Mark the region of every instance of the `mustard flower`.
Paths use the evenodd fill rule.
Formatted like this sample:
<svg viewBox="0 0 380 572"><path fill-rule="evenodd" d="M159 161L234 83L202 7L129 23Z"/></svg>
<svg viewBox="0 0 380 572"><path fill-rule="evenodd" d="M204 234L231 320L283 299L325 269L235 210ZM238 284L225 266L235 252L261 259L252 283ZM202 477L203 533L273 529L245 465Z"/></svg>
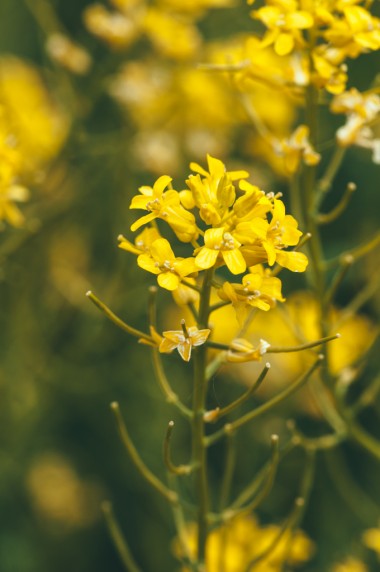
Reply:
<svg viewBox="0 0 380 572"><path fill-rule="evenodd" d="M348 91L334 97L330 107L331 111L338 114L343 113L347 115L347 119L345 124L337 130L337 140L339 144L344 147L354 144L360 144L361 140L365 137L370 123L380 114L380 97L373 93L360 93L356 88L352 88Z"/></svg>
<svg viewBox="0 0 380 572"><path fill-rule="evenodd" d="M92 59L89 53L82 47L75 43L69 38L63 34L56 32L49 36L46 43L46 50L52 60L53 60L72 73L79 75L83 75L88 72L92 64Z"/></svg>
<svg viewBox="0 0 380 572"><path fill-rule="evenodd" d="M312 166L317 165L322 157L314 150L308 138L309 136L309 128L305 125L299 125L291 136L287 139L277 143L275 147L275 152L284 157L285 167L289 174L292 174L296 172L302 159L306 165Z"/></svg>
<svg viewBox="0 0 380 572"><path fill-rule="evenodd" d="M167 186L171 183L171 177L165 175L160 177L156 181L152 187L144 186L139 188L141 195L133 197L130 205L130 209L142 209L150 212L136 221L131 226L131 230L135 231L143 225L148 223L157 218L165 220L173 230L179 239L184 242L189 242L197 238L198 232L196 227L194 215L185 209L180 202L180 197L177 191L173 190L164 191Z"/></svg>
<svg viewBox="0 0 380 572"><path fill-rule="evenodd" d="M275 306L276 301L284 302L281 292L281 280L270 275L270 271L265 270L263 266L260 264L249 269L249 273L243 276L242 283L240 284L225 282L222 287L218 292L219 297L223 300L230 300L235 309L238 321L241 325L247 316L249 309L255 307L261 310L266 311Z"/></svg>
<svg viewBox="0 0 380 572"><path fill-rule="evenodd" d="M200 216L205 223L210 225L217 226L221 224L224 216L235 201L236 195L235 189L232 182L249 176L246 171L232 171L228 172L223 162L207 154L207 159L209 170L208 172L196 163L190 163L190 168L198 174L196 175L191 175L186 182L190 190L180 192L182 204L187 208L191 208L198 207Z"/></svg>
<svg viewBox="0 0 380 572"><path fill-rule="evenodd" d="M377 554L380 558L380 528L372 528L366 530L363 535L363 541L366 546L377 553Z"/></svg>
<svg viewBox="0 0 380 572"><path fill-rule="evenodd" d="M298 10L298 3L294 0L271 0L270 4L252 12L252 16L262 22L268 29L268 31L263 38L262 45L264 47L274 44L274 49L277 54L281 56L289 54L296 47L301 47L305 45L302 35L302 30L311 28L314 24L314 20L311 14L305 10Z"/></svg>
<svg viewBox="0 0 380 572"><path fill-rule="evenodd" d="M367 566L361 561L353 557L349 556L345 560L334 565L331 572L368 572Z"/></svg>
<svg viewBox="0 0 380 572"><path fill-rule="evenodd" d="M195 264L194 258L176 258L171 247L169 242L163 238L159 238L150 245L149 253L138 256L137 262L140 267L147 271L157 275L157 279L158 283L161 287L171 291L176 290L180 284L182 278L197 272L198 268Z"/></svg>
<svg viewBox="0 0 380 572"><path fill-rule="evenodd" d="M270 345L266 340L262 339L259 340L259 343L256 347L246 340L242 338L236 338L231 342L230 347L227 353L226 358L227 362L240 363L255 361L260 361L262 357L267 351Z"/></svg>
<svg viewBox="0 0 380 572"><path fill-rule="evenodd" d="M182 330L175 331L166 331L162 334L164 338L159 347L159 351L162 353L170 353L176 348L182 359L188 362L191 357L192 347L196 347L205 343L210 333L210 329L202 329L200 330L195 326L187 328L183 319L181 323L182 327Z"/></svg>
<svg viewBox="0 0 380 572"><path fill-rule="evenodd" d="M285 213L285 206L281 200L274 198L273 205L272 218L270 222L262 218L256 218L251 221L244 222L237 224L235 231L235 236L243 245L241 251L248 265L252 266L258 263L267 260L271 267L275 262L293 271L299 272L303 272L306 268L308 262L306 256L302 253L283 250L289 246L293 246L297 245L302 234L298 228L298 224L294 217Z"/></svg>
<svg viewBox="0 0 380 572"><path fill-rule="evenodd" d="M362 53L372 50L378 50L380 47L380 20L372 15L368 10L361 6L346 4L342 11L343 13L341 18L334 18L328 29L324 33L325 39L334 46L339 48L348 57L355 58Z"/></svg>
<svg viewBox="0 0 380 572"><path fill-rule="evenodd" d="M246 263L240 249L241 244L235 239L231 233L227 232L225 227L215 228L206 230L204 238L205 245L196 251L195 263L199 269L207 269L212 267L221 262L221 257L232 274L239 274L245 272L246 268Z"/></svg>
<svg viewBox="0 0 380 572"><path fill-rule="evenodd" d="M127 239L122 235L118 235L118 246L122 249L132 253L138 255L145 253L149 253L152 243L157 239L161 238L160 234L156 228L152 227L146 227L136 238L134 244L133 244Z"/></svg>

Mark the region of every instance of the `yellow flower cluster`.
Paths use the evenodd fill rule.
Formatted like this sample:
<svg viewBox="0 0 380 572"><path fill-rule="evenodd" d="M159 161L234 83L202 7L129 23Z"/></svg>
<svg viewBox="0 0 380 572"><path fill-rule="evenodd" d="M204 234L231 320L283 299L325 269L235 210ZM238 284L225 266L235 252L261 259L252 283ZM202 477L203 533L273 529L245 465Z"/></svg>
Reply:
<svg viewBox="0 0 380 572"><path fill-rule="evenodd" d="M317 87L324 87L332 93L339 93L344 90L347 79L345 61L349 58L355 58L364 53L380 49L380 20L369 12L368 7L371 3L359 0L267 0L264 6L251 12L252 17L262 22L267 29L262 41L262 47L273 45L275 52L282 56L296 52L306 59L303 67L309 67L309 77ZM312 62L312 66L308 66L307 60ZM248 4L253 4L253 0L248 0Z"/></svg>
<svg viewBox="0 0 380 572"><path fill-rule="evenodd" d="M223 570L227 572L240 572L247 569L250 562L256 559L258 560L252 568L256 572L281 572L285 560L292 566L299 565L309 560L315 550L312 542L302 531L298 530L292 534L288 529L279 539L280 527L273 525L261 526L254 516L240 516L235 518L228 524L211 532L208 543L206 559L206 567L209 572L219 572ZM196 527L189 528L187 541L190 553L195 553L196 547ZM189 570L186 566L183 571Z"/></svg>
<svg viewBox="0 0 380 572"><path fill-rule="evenodd" d="M29 192L25 185L33 184L43 177L43 169L49 160L56 155L63 143L67 133L68 126L67 119L52 103L39 74L32 66L14 57L5 57L0 60L0 221L5 221L14 226L21 226L25 218L16 203L28 200Z"/></svg>
<svg viewBox="0 0 380 572"><path fill-rule="evenodd" d="M295 272L303 272L308 264L305 254L292 250L288 252L287 247L297 245L302 234L295 219L286 213L284 204L276 194L266 193L245 180L249 174L244 171L228 171L221 161L208 155L208 172L196 163L189 165L194 172L186 181L187 189L178 192L171 187L171 177L162 175L152 187L144 186L139 189L140 193L132 199L130 208L148 211L132 225L130 230L135 231L147 224L154 224L142 231L133 245L121 235L119 247L138 255L137 263L140 267L156 275L160 287L176 292L181 286L193 287L193 283L189 281L202 271L226 267L232 275L244 274L241 284L224 281L216 285L220 298L232 304L240 315L252 307L267 311L278 301L283 301L280 279L271 275L270 269L264 269L263 262L272 267L276 263ZM155 223L159 220L165 221L180 241L192 246L189 257L177 257L168 240L161 236Z"/></svg>

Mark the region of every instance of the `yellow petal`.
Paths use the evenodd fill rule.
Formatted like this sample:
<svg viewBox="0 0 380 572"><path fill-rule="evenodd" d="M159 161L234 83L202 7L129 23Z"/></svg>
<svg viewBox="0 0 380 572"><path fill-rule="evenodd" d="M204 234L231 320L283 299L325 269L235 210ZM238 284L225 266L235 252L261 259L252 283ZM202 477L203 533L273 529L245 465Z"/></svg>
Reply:
<svg viewBox="0 0 380 572"><path fill-rule="evenodd" d="M293 49L295 44L294 39L292 35L287 33L280 33L276 39L274 47L275 51L278 55L283 56L289 54Z"/></svg>
<svg viewBox="0 0 380 572"><path fill-rule="evenodd" d="M211 268L215 264L218 257L219 251L217 250L213 250L207 247L203 247L195 258L195 262L198 268L205 269Z"/></svg>
<svg viewBox="0 0 380 572"><path fill-rule="evenodd" d="M171 272L163 272L158 275L157 280L158 283L160 287L164 288L170 291L176 290L178 287L180 283L180 281L179 277L175 274Z"/></svg>
<svg viewBox="0 0 380 572"><path fill-rule="evenodd" d="M222 254L224 261L231 273L236 274L240 274L246 271L246 263L242 254L237 248L233 250L223 251Z"/></svg>

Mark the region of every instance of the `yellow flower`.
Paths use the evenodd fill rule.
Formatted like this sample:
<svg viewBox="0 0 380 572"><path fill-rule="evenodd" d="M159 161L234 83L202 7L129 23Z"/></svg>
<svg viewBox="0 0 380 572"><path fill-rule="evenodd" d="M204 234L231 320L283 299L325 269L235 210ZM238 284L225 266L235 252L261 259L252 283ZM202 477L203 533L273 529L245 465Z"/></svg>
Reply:
<svg viewBox="0 0 380 572"><path fill-rule="evenodd" d="M92 64L92 59L88 52L83 48L61 33L53 33L47 38L46 48L47 52L52 59L72 73L79 75L83 75L88 72Z"/></svg>
<svg viewBox="0 0 380 572"><path fill-rule="evenodd" d="M355 58L362 53L371 50L378 50L380 47L380 20L369 13L365 8L355 5L346 5L342 11L343 13L341 18L335 18L330 26L326 31L324 35L326 40L343 51L347 57Z"/></svg>
<svg viewBox="0 0 380 572"><path fill-rule="evenodd" d="M335 564L332 569L332 572L368 572L368 568L364 563L357 559L349 556L342 562Z"/></svg>
<svg viewBox="0 0 380 572"><path fill-rule="evenodd" d="M243 256L240 251L241 244L228 232L223 228L215 228L206 230L204 238L205 245L198 250L195 260L197 267L201 269L207 269L212 267L221 262L221 257L231 273L236 274L243 273L246 269L246 263Z"/></svg>
<svg viewBox="0 0 380 572"><path fill-rule="evenodd" d="M270 5L265 6L257 10L252 13L253 17L259 20L269 29L263 39L262 45L265 47L274 44L274 49L277 54L281 56L289 54L296 47L304 46L305 43L302 36L302 31L313 26L314 20L311 14L307 11L297 9L297 2L294 0L271 0Z"/></svg>
<svg viewBox="0 0 380 572"><path fill-rule="evenodd" d="M168 12L152 7L146 13L143 24L144 30L158 52L167 57L182 61L194 57L199 50L201 45L201 37L196 27L193 23L182 16L169 11ZM172 41L175 36L176 41Z"/></svg>
<svg viewBox="0 0 380 572"><path fill-rule="evenodd" d="M138 255L145 253L149 253L152 243L157 239L161 238L160 234L156 228L152 227L153 228L147 227L136 237L134 245L122 235L118 235L118 246L122 249L132 253Z"/></svg>
<svg viewBox="0 0 380 572"><path fill-rule="evenodd" d="M372 528L367 530L366 530L363 535L363 541L366 546L372 550L374 550L380 558L380 528Z"/></svg>
<svg viewBox="0 0 380 572"><path fill-rule="evenodd" d="M193 258L176 258L172 250L169 242L163 238L159 238L150 245L148 254L139 254L137 261L138 265L145 270L157 275L157 279L158 283L161 287L171 291L176 290L179 286L181 279L198 271Z"/></svg>
<svg viewBox="0 0 380 572"><path fill-rule="evenodd" d="M177 191L171 190L164 192L165 188L168 186L172 179L168 176L162 176L154 183L153 187L144 186L139 189L141 195L133 197L130 205L130 209L141 209L149 211L149 214L142 217L131 225L131 230L135 231L143 225L148 223L157 218L165 220L171 227L181 241L185 242L189 242L197 238L198 232L195 223L195 219L192 213L184 209L180 202L180 197Z"/></svg>
<svg viewBox="0 0 380 572"><path fill-rule="evenodd" d="M106 43L110 47L116 49L122 49L129 46L137 38L140 33L140 29L142 14L136 9L123 13L116 11L109 11L103 5L96 3L87 7L83 14L84 21L87 28L91 33Z"/></svg>
<svg viewBox="0 0 380 572"><path fill-rule="evenodd" d="M250 561L264 552L273 542L280 532L280 527L275 525L261 526L253 516L238 516L222 527L213 530L209 536L207 547L206 562L207 572L220 572L220 564L222 559L225 572L241 572L246 569ZM309 560L314 550L314 545L302 531L298 530L293 533L287 531L269 554L257 563L255 567L255 572L280 572L286 559L293 566ZM190 525L187 532L187 543L191 554L196 554L196 525ZM181 554L180 542L176 542L175 549ZM189 567L182 567L183 572L189 572Z"/></svg>
<svg viewBox="0 0 380 572"><path fill-rule="evenodd" d="M242 284L238 284L225 282L222 287L218 292L218 294L222 300L230 300L235 310L239 324L243 324L250 308L254 307L266 311L275 306L276 301L284 302L281 292L281 280L276 277L270 276L270 272L265 270L262 265L257 265L249 269L250 273L245 275L242 280Z"/></svg>
<svg viewBox="0 0 380 572"><path fill-rule="evenodd" d="M351 88L349 91L342 93L334 98L331 104L330 108L333 113L343 113L347 115L347 120L345 124L337 130L336 134L339 145L346 147L353 144L360 144L361 138L365 134L365 130L369 128L368 124L372 122L378 115L380 111L380 97L372 93L362 94L356 88Z"/></svg>
<svg viewBox="0 0 380 572"><path fill-rule="evenodd" d="M262 357L267 351L270 345L266 340L260 339L258 346L254 346L246 340L241 338L236 338L231 342L230 347L226 355L226 361L234 363L240 363L252 361L260 361Z"/></svg>
<svg viewBox="0 0 380 572"><path fill-rule="evenodd" d="M297 245L302 234L298 229L298 224L294 217L285 213L285 207L283 202L274 197L273 204L272 218L270 222L261 218L256 218L251 221L243 222L236 225L235 235L244 245L241 251L248 265L253 266L258 263L267 260L270 267L276 262L292 271L299 272L303 272L306 268L308 262L307 258L304 254L299 252L285 251L284 248Z"/></svg>
<svg viewBox="0 0 380 572"><path fill-rule="evenodd" d="M247 171L235 171L227 172L226 168L222 161L207 155L209 173L196 163L191 163L190 168L198 174L190 176L186 183L191 191L182 191L180 194L182 203L187 208L191 208L198 207L200 216L206 224L216 226L220 225L225 215L234 202L236 197L235 189L232 183L234 181L248 176ZM203 174L203 178L199 177Z"/></svg>
<svg viewBox="0 0 380 572"><path fill-rule="evenodd" d="M275 152L284 157L285 167L289 174L292 174L296 172L302 159L306 165L317 165L322 157L314 150L308 138L309 136L309 128L305 125L299 125L291 136L287 139L277 143L275 148Z"/></svg>
<svg viewBox="0 0 380 572"><path fill-rule="evenodd" d="M183 360L188 362L191 357L192 347L196 347L205 343L210 333L210 329L204 329L200 330L194 326L187 328L183 319L181 323L182 327L182 330L174 331L166 331L162 334L164 338L159 347L159 351L163 353L170 353L176 348Z"/></svg>

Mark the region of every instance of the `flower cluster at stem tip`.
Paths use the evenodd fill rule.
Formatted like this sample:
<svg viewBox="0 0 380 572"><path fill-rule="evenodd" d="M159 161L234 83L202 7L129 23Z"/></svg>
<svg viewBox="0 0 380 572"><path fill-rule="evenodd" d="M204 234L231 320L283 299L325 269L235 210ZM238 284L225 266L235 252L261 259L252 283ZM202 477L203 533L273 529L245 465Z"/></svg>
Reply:
<svg viewBox="0 0 380 572"><path fill-rule="evenodd" d="M208 155L208 171L193 162L189 167L195 172L186 179L187 188L178 192L172 188L170 176L162 176L151 186L142 186L138 195L133 197L130 208L148 212L131 225L131 230L136 231L145 225L149 225L137 236L134 245L123 236L119 236L119 247L137 255L137 263L143 269L156 275L159 286L174 293L175 299L183 304L197 302L197 276L202 272L211 270L214 274L213 284L221 300L235 308L238 321L242 322L252 308L268 311L279 301L283 301L280 279L272 274L271 268L276 264L295 272L303 272L306 268L308 261L304 253L286 249L297 246L302 235L295 218L286 213L284 204L275 193L266 193L246 180L249 175L246 171L227 171L222 161ZM198 340L199 333L190 335L184 325L184 330L176 333L176 339L165 342L163 351L182 348L184 343L190 350L180 351L183 359L189 360L193 336ZM169 241L161 236L157 221L164 221L171 229L179 240L190 248L189 257L177 257ZM224 266L232 276L243 275L241 282L228 280L214 272Z"/></svg>

